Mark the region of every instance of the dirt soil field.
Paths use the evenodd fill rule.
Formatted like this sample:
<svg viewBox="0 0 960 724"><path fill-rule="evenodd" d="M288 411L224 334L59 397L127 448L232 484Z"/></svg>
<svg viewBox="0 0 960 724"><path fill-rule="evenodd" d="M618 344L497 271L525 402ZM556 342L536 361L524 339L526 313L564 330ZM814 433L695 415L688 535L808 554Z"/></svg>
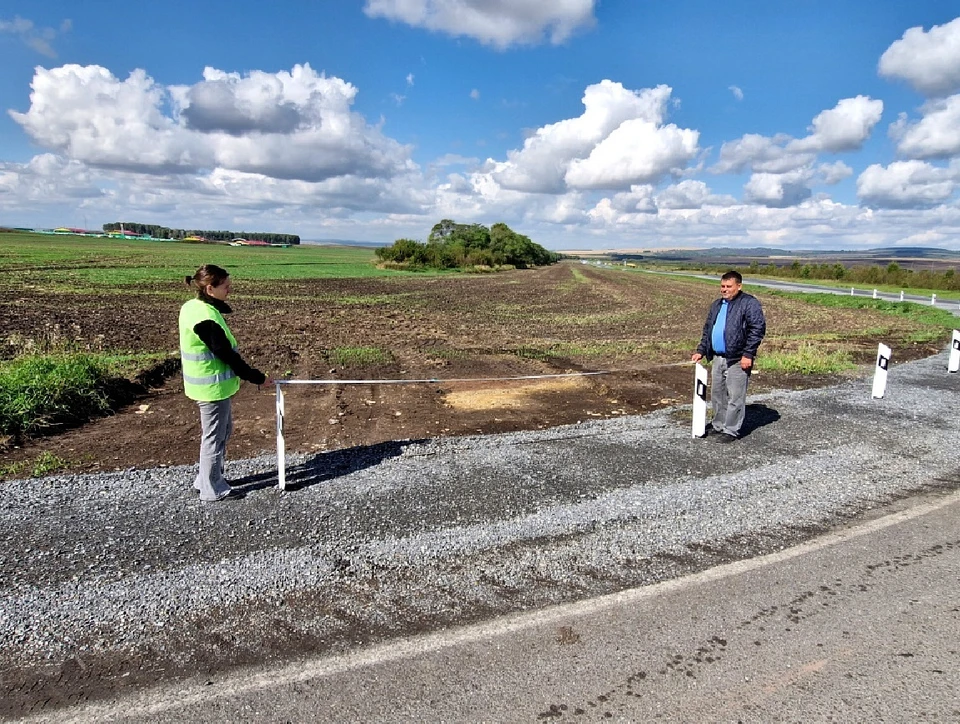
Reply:
<svg viewBox="0 0 960 724"><path fill-rule="evenodd" d="M693 369L685 363L698 339L707 307L716 295L715 287L565 262L548 268L491 274L252 283L235 272L229 322L240 343L240 354L270 377L293 379L476 379L608 370L612 373L579 378L388 385L286 386L286 450L312 452L370 445L383 441L545 428L592 418L635 414L690 401ZM111 416L14 446L8 445L1 458L5 466L49 452L66 461L74 472L195 463L198 454L199 420L196 405L184 397L179 372L176 317L188 294L173 281L166 287L51 294L39 286L6 283L0 290L3 343L23 345L24 340L68 341L83 347L115 351L169 351L171 357L119 391L125 403ZM795 349L801 336L814 334L827 349L848 349L858 363L871 364L881 332L900 362L938 352L942 343L909 344L910 321L870 311L824 308L759 293L768 319L768 336L760 351ZM250 457L275 449L274 386L244 385L234 402L235 428L228 457ZM750 391L830 385L837 377L760 373L753 378Z"/></svg>

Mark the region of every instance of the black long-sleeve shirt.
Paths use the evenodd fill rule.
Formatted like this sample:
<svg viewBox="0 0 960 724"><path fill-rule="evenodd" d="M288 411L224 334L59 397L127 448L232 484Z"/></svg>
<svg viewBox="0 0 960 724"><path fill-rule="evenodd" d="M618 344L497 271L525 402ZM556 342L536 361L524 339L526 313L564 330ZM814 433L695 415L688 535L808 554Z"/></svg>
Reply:
<svg viewBox="0 0 960 724"><path fill-rule="evenodd" d="M211 351L219 359L228 365L238 377L245 381L255 384L263 384L266 379L264 373L248 365L233 348L223 328L216 322L212 320L203 320L195 325L193 330L199 338ZM214 298L204 296L200 298L215 308L223 315L229 314L233 311L227 303Z"/></svg>

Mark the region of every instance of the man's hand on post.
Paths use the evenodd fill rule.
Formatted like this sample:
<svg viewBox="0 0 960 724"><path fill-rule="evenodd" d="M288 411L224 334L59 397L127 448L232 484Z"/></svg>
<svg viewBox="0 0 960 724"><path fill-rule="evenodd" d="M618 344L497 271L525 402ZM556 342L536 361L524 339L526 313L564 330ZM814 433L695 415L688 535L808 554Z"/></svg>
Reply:
<svg viewBox="0 0 960 724"><path fill-rule="evenodd" d="M741 369L745 371L750 371L753 365L753 360L745 356L741 358L740 363Z"/></svg>
<svg viewBox="0 0 960 724"><path fill-rule="evenodd" d="M691 357L691 361L695 362L699 362L703 357L704 356L699 353L693 353Z"/></svg>

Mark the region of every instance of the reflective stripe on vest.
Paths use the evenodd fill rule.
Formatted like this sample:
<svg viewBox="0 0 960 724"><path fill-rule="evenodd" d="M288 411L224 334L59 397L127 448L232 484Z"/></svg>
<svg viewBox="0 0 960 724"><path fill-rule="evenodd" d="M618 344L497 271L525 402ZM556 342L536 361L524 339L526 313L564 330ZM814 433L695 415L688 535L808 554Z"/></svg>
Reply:
<svg viewBox="0 0 960 724"><path fill-rule="evenodd" d="M210 385L220 383L235 377L237 375L231 370L205 377L195 377L184 374L183 378L186 383L194 385Z"/></svg>
<svg viewBox="0 0 960 724"><path fill-rule="evenodd" d="M180 353L182 360L193 361L209 361L217 359L215 354L213 352L209 352L198 354L191 353L181 350ZM236 352L238 348L235 344L231 349Z"/></svg>

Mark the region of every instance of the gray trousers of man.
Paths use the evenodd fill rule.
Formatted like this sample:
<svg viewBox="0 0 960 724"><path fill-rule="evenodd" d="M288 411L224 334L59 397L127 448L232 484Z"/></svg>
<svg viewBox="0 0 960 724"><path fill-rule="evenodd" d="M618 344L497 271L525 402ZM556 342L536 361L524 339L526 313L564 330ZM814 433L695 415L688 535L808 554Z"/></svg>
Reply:
<svg viewBox="0 0 960 724"><path fill-rule="evenodd" d="M738 437L744 419L746 394L750 373L741 368L739 360L730 361L722 357L715 357L712 364L711 398L713 413L712 426L716 431Z"/></svg>
<svg viewBox="0 0 960 724"><path fill-rule="evenodd" d="M231 490L224 476L224 468L227 443L233 430L231 398L213 402L199 402L201 421L201 440L199 468L193 487L198 490L200 500L206 502L214 502Z"/></svg>

